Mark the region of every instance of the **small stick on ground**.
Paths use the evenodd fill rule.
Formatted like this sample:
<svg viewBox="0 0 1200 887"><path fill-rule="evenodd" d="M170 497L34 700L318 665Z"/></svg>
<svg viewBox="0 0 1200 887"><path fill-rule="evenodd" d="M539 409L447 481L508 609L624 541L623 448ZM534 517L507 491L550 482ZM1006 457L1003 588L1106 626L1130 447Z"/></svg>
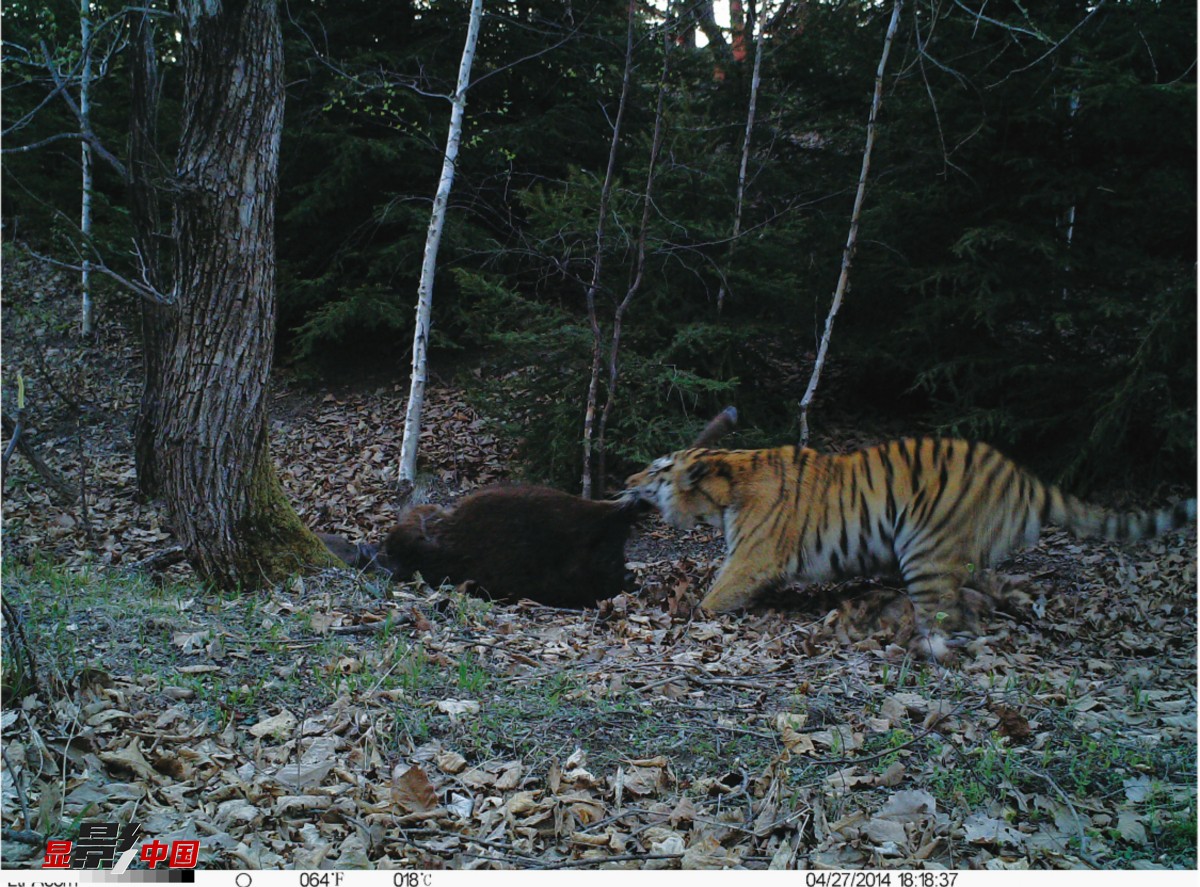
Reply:
<svg viewBox="0 0 1200 887"><path fill-rule="evenodd" d="M71 504L77 501L78 494L64 478L44 461L24 434L22 411L18 410L18 420L14 419L6 413L0 416L3 430L10 440L3 457L3 466L5 471L14 446L26 460L50 490L51 494L59 504Z"/></svg>

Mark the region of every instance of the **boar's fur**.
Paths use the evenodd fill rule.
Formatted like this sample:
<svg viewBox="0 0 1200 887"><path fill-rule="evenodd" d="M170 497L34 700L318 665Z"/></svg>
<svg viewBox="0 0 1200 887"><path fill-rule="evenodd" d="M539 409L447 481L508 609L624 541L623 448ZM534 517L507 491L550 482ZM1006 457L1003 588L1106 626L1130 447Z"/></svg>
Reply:
<svg viewBox="0 0 1200 887"><path fill-rule="evenodd" d="M374 570L383 565L379 562L377 549L372 545L365 543L354 543L338 535L319 532L316 534L328 551L353 568L363 570Z"/></svg>
<svg viewBox="0 0 1200 887"><path fill-rule="evenodd" d="M546 487L513 485L487 488L467 496L454 506L418 505L406 510L379 549L367 543L356 544L334 534L317 533L329 551L353 568L386 573L403 582L418 572L428 583L473 583L481 594L496 600L513 602L525 597L554 607L584 608L621 593L625 581L624 546L634 524L650 507L636 500L590 501Z"/></svg>
<svg viewBox="0 0 1200 887"><path fill-rule="evenodd" d="M497 486L468 495L451 508L423 505L409 509L385 539L381 552L383 564L402 577L418 572L431 584L445 580L455 584L471 581L494 600L511 601L527 598L555 607L588 607L622 592L625 579L624 545L634 524L648 509L636 501L590 501L550 488L535 486Z"/></svg>

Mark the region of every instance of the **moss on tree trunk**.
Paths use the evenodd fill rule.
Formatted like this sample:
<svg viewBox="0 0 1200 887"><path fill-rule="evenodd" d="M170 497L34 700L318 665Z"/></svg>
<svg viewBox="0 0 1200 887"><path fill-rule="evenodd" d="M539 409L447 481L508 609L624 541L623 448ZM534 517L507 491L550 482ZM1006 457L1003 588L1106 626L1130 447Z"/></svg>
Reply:
<svg viewBox="0 0 1200 887"><path fill-rule="evenodd" d="M235 568L240 576L260 575L265 583L273 584L312 566L344 566L303 523L287 499L265 445L256 459L248 489L249 511L239 527L237 535L244 543L235 559Z"/></svg>

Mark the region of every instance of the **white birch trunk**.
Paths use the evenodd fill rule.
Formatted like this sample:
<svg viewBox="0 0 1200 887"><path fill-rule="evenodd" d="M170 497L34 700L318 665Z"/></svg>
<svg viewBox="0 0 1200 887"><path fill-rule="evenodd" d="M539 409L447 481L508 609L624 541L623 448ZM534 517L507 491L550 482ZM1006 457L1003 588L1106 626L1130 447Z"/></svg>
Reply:
<svg viewBox="0 0 1200 887"><path fill-rule="evenodd" d="M800 446L807 446L809 434L807 414L816 390L827 353L834 321L848 287L850 269L857 241L859 219L864 200L871 156L876 134L876 123L882 100L883 80L886 64L897 28L903 0L896 0L886 35L876 77L859 180L851 217L851 222L846 244L844 248L841 269L831 307L827 316L814 367L806 390L800 404Z"/></svg>
<svg viewBox="0 0 1200 887"><path fill-rule="evenodd" d="M456 91L452 99L452 112L442 170L432 209L419 286L414 337L410 389L400 456L399 481L409 484L415 483L417 456L421 426L421 419L427 379L427 353L437 255L444 224L447 205L453 182L471 69L482 17L482 0L472 0L469 24L459 70Z"/></svg>
<svg viewBox="0 0 1200 887"><path fill-rule="evenodd" d="M92 76L90 0L80 0L80 29L83 60L81 75L79 107L81 127L85 131L90 130L90 88ZM87 139L82 139L81 144L82 193L80 229L83 237L85 250L89 250L92 226L92 193L93 187L92 148ZM90 284L90 261L85 257L82 262L81 279L82 300L81 319L81 332L84 337L91 335L93 327L93 308Z"/></svg>

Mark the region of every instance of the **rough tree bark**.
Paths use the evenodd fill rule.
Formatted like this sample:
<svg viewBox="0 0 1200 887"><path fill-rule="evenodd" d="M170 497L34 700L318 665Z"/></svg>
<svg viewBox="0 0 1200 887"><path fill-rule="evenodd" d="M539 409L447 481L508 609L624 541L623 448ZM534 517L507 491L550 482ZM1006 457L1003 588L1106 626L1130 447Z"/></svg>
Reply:
<svg viewBox="0 0 1200 887"><path fill-rule="evenodd" d="M581 482L581 495L588 499L593 498L594 473L595 465L593 440L595 435L599 385L603 364L603 340L596 307L596 298L600 289L608 211L615 171L622 126L631 82L636 12L636 0L629 0L627 12L627 30L622 88L614 121L606 172L600 195L591 281L584 295L592 338L592 362L586 399L583 435L583 464Z"/></svg>
<svg viewBox="0 0 1200 887"><path fill-rule="evenodd" d="M464 48L460 63L456 90L452 100L452 113L441 175L434 201L426 243L418 294L410 386L400 458L399 479L404 485L416 482L416 467L427 374L427 351L437 254L444 225L446 210L453 182L472 64L482 16L482 0L473 0Z"/></svg>
<svg viewBox="0 0 1200 887"><path fill-rule="evenodd" d="M859 219L864 200L872 152L876 134L876 122L882 102L883 79L887 61L896 31L902 6L902 0L895 1L876 75L873 98L868 121L866 139L859 179L846 244L844 248L840 273L830 310L827 316L814 367L806 390L800 403L800 447L806 446L809 438L808 411L815 393L828 350L834 321L849 285L849 274L857 242Z"/></svg>
<svg viewBox="0 0 1200 887"><path fill-rule="evenodd" d="M202 0L179 0L184 95L174 211L175 257L174 331L171 351L163 359L156 463L172 526L198 575L223 588L245 588L273 582L310 563L334 563L317 538L303 526L285 498L268 452L266 400L275 316L274 219L279 149L283 118L283 47L276 0L245 0L215 4Z"/></svg>

